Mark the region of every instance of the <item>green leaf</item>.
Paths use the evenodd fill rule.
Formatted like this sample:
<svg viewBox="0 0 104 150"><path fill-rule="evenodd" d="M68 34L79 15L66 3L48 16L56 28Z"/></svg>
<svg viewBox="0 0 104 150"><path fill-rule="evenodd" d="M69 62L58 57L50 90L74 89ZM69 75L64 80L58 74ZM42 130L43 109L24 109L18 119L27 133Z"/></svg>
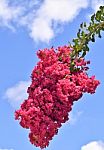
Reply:
<svg viewBox="0 0 104 150"><path fill-rule="evenodd" d="M99 30L98 37L101 38L101 34Z"/></svg>
<svg viewBox="0 0 104 150"><path fill-rule="evenodd" d="M91 20L94 24L95 15L94 13L91 17Z"/></svg>
<svg viewBox="0 0 104 150"><path fill-rule="evenodd" d="M85 21L84 23L84 27L86 27L87 26Z"/></svg>
<svg viewBox="0 0 104 150"><path fill-rule="evenodd" d="M88 45L90 41L95 42L96 34L100 39L101 37L101 31L104 31L104 6L100 6L99 10L91 16L91 22L90 20L89 25L84 22L80 24L80 27L77 34L77 38L73 39L73 50L71 54L70 55L72 63L71 66L72 70L76 69L75 68L75 64L73 64L74 59L77 57L77 58L84 57L85 57L85 56L89 50L89 46Z"/></svg>
<svg viewBox="0 0 104 150"><path fill-rule="evenodd" d="M83 28L83 23L81 23L80 26L80 28Z"/></svg>
<svg viewBox="0 0 104 150"><path fill-rule="evenodd" d="M95 42L95 37L93 33L91 40L93 42Z"/></svg>
<svg viewBox="0 0 104 150"><path fill-rule="evenodd" d="M98 11L96 14L95 20L96 19L99 23L101 19L101 11Z"/></svg>

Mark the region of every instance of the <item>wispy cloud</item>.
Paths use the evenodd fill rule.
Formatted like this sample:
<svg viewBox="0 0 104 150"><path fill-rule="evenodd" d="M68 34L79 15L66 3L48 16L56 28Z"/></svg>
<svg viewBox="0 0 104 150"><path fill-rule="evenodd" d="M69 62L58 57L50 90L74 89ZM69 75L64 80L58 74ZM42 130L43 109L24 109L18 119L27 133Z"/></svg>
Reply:
<svg viewBox="0 0 104 150"><path fill-rule="evenodd" d="M76 124L76 123L79 119L83 112L82 111L78 111L74 113L73 114L73 110L69 115L69 123L72 125Z"/></svg>
<svg viewBox="0 0 104 150"><path fill-rule="evenodd" d="M44 1L38 0L31 0L31 2L27 0L19 0L18 2L14 0L14 2L10 2L10 0L0 0L0 25L2 26L6 26L10 28L14 28L15 25L24 26L27 30L28 31L30 36L35 42L39 42L39 41L48 43L50 40L56 36L57 30L59 33L59 23L62 27L64 23L67 23L73 20L79 13L81 9L86 8L87 8L89 0L45 0Z"/></svg>
<svg viewBox="0 0 104 150"><path fill-rule="evenodd" d="M9 2L6 0L0 0L0 26L5 26L10 28L13 29L13 26L11 24L12 21L16 21L20 19L19 18L22 14L23 10L24 9L20 6L9 5Z"/></svg>
<svg viewBox="0 0 104 150"><path fill-rule="evenodd" d="M96 11L97 13L97 9L98 10L100 6L104 6L104 0L91 0L90 3L91 9L92 7L92 12L87 14L87 16L86 17L88 22L90 22L91 17Z"/></svg>
<svg viewBox="0 0 104 150"><path fill-rule="evenodd" d="M33 20L31 24L28 24L28 26L30 30L30 35L34 40L35 41L40 41L48 43L53 37L55 37L57 30L59 26L58 27L59 22L62 26L63 24L64 23L69 22L73 20L79 13L82 8L86 8L88 5L88 1L86 0L72 0L74 1L68 0L45 0L41 5L39 9L37 11L35 15L32 19Z"/></svg>
<svg viewBox="0 0 104 150"><path fill-rule="evenodd" d="M13 149L5 149L7 148L3 149L0 148L0 150L15 150Z"/></svg>
<svg viewBox="0 0 104 150"><path fill-rule="evenodd" d="M27 89L30 84L30 81L20 81L20 82L13 86L7 89L5 93L4 98L8 100L11 105L15 108L19 107L19 106L24 100L25 99L26 99L28 95L27 94Z"/></svg>
<svg viewBox="0 0 104 150"><path fill-rule="evenodd" d="M100 141L95 141L91 142L83 146L82 146L81 150L104 150L104 142Z"/></svg>
<svg viewBox="0 0 104 150"><path fill-rule="evenodd" d="M92 7L95 12L98 10L99 6L104 6L104 0L92 0Z"/></svg>
<svg viewBox="0 0 104 150"><path fill-rule="evenodd" d="M90 0L92 1L86 0L43 0L45 1L39 0L30 0L32 1L24 0L19 0L17 1L15 0L11 2L10 0L0 0L0 26L4 26L14 29L18 26L19 27L25 27L26 31L28 31L30 37L36 42L43 42L47 43L52 39L61 31L65 24L70 22L79 14L81 10L86 8L89 6L96 12L100 5L104 5L104 0ZM89 1L90 3L92 5L89 5Z"/></svg>

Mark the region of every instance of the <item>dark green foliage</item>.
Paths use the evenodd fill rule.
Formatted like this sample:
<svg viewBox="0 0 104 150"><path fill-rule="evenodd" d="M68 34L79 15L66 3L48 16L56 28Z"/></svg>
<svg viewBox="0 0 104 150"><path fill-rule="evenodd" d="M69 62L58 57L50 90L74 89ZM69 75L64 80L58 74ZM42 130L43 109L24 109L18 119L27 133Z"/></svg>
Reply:
<svg viewBox="0 0 104 150"><path fill-rule="evenodd" d="M94 14L91 16L91 20L89 24L87 26L86 22L81 23L80 26L80 27L77 34L77 38L73 39L73 44L74 42L73 46L71 45L73 48L73 50L71 56L72 65L71 66L72 71L74 71L74 66L73 61L75 57L82 58L80 57L84 57L89 50L89 49L88 45L90 41L95 42L96 36L97 35L100 39L101 37L101 31L104 31L104 6L100 6L98 11Z"/></svg>

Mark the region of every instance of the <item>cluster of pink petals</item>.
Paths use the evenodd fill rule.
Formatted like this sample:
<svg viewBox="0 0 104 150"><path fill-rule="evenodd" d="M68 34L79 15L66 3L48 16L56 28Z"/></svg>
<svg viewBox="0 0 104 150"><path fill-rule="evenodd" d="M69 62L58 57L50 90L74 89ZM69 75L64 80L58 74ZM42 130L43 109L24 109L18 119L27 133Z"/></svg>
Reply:
<svg viewBox="0 0 104 150"><path fill-rule="evenodd" d="M20 125L24 128L30 129L29 138L30 138L30 142L36 146L42 148L40 149L44 148L49 145L49 141L52 140L53 136L58 133L58 129L61 127L62 123L65 123L68 119L68 114L71 110L72 108L73 102L79 100L85 92L90 93L94 93L100 81L96 80L94 76L90 77L89 78L86 72L86 65L90 62L88 62L81 58L80 60L75 59L76 66L74 67L79 68L76 72L71 72L70 69L70 54L72 51L71 47L66 46L62 46L64 47L59 47L56 49L53 48L49 49L39 50L37 54L40 60L33 70L31 78L32 78L32 82L30 86L27 91L29 95L27 100L25 100L21 106L21 108L15 112L15 118L19 120L20 120Z"/></svg>

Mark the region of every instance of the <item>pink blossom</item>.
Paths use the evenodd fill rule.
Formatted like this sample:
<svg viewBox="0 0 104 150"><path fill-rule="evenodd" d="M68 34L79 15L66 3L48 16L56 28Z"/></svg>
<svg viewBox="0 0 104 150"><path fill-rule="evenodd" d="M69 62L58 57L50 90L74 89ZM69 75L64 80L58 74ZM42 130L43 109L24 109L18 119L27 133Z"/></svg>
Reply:
<svg viewBox="0 0 104 150"><path fill-rule="evenodd" d="M71 72L70 69L70 55L72 51L72 49L68 46L62 46L64 47L59 47L55 50L54 48L41 50L38 51L37 54L40 59L40 60L34 68L32 72L31 78L32 80L31 84L27 91L28 93L28 99L23 102L20 109L15 112L15 119L17 119L20 121L20 125L24 128L28 128L30 130L29 137L31 143L38 147L43 148L47 147L49 145L49 141L52 140L53 136L57 134L58 133L58 129L62 126L62 123L65 123L69 118L68 119L68 114L72 109L73 102L78 100L82 97L85 92L93 94L99 84L99 81L95 79L95 76L89 77L86 72L88 68L87 67L86 65L90 62L83 59L77 60L77 58L74 60L76 65L75 66L76 68L80 68L75 72Z"/></svg>

